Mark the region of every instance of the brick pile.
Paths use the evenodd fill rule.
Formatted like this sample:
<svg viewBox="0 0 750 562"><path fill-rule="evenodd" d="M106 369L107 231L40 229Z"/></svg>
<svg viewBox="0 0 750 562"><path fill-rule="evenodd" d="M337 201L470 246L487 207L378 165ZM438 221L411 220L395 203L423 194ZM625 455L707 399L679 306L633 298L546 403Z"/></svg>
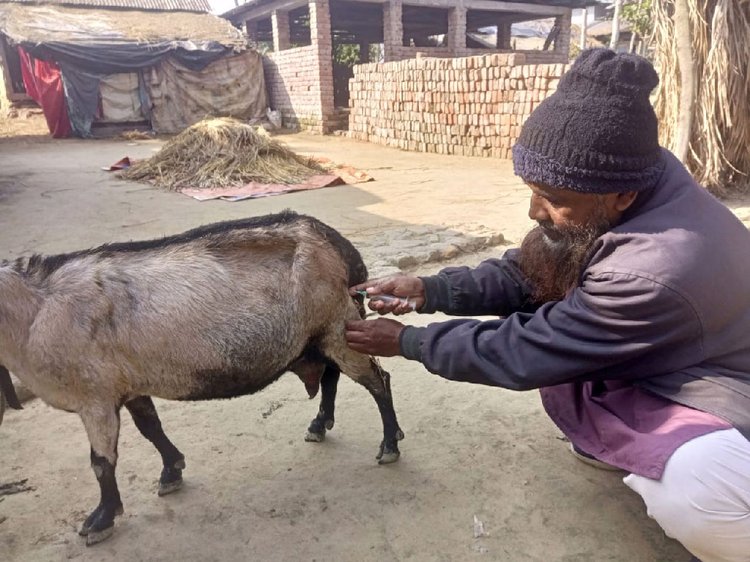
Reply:
<svg viewBox="0 0 750 562"><path fill-rule="evenodd" d="M375 63L355 66L353 78L350 82L350 112L349 135L353 138L413 151L491 157L506 159L511 158L511 149L520 132L521 126L533 109L557 88L561 76L568 69L566 64L527 64L524 54L494 54L474 57L445 59L422 58L386 63Z"/></svg>

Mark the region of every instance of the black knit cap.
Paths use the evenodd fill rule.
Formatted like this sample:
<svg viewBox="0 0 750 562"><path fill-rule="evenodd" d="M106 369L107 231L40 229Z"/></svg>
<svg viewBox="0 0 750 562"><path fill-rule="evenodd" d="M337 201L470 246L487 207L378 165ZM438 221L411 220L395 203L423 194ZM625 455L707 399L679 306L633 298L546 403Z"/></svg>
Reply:
<svg viewBox="0 0 750 562"><path fill-rule="evenodd" d="M658 123L648 96L658 83L658 76L649 61L637 55L616 53L608 49L597 48L583 51L560 81L557 91L542 102L529 116L513 149L514 172L526 182L590 193L607 193L644 190L653 187L658 180L664 165L658 141Z"/></svg>

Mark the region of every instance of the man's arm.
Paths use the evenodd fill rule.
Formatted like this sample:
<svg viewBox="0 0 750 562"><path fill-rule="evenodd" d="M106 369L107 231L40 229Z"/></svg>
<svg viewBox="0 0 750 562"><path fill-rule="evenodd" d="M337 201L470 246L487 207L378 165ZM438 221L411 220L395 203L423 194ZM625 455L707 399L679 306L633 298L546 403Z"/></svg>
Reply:
<svg viewBox="0 0 750 562"><path fill-rule="evenodd" d="M488 321L460 320L432 324L425 328L407 327L400 332L400 351L405 357L423 362L427 369L447 379L485 384L519 390L525 390L579 380L644 378L681 369L701 361L704 357L700 319L690 304L677 292L650 279L629 274L604 273L596 281L590 280L562 301L543 305L534 313L516 313L503 320Z"/></svg>
<svg viewBox="0 0 750 562"><path fill-rule="evenodd" d="M506 252L501 259L491 259L483 262L475 268L457 267L443 269L435 276L421 277L425 290L425 303L419 312L428 313L439 311L452 315L489 315L506 316L517 311L531 311L535 308L530 304L531 285L521 271L518 262L518 250L514 249Z"/></svg>

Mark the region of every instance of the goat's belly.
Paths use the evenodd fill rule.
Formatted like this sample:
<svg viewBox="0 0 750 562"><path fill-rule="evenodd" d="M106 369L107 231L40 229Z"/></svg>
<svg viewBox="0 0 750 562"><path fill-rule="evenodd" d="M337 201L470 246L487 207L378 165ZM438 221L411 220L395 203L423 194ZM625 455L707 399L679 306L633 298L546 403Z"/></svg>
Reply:
<svg viewBox="0 0 750 562"><path fill-rule="evenodd" d="M71 391L66 385L64 381L45 373L39 374L35 371L20 368L12 371L31 393L39 398L52 407L69 412L78 412L81 408L83 397L80 392Z"/></svg>
<svg viewBox="0 0 750 562"><path fill-rule="evenodd" d="M278 371L264 372L231 369L201 370L193 372L189 378L189 382L169 391L164 386L147 393L151 395L174 400L206 400L237 397L258 392L278 379L288 369L284 368Z"/></svg>

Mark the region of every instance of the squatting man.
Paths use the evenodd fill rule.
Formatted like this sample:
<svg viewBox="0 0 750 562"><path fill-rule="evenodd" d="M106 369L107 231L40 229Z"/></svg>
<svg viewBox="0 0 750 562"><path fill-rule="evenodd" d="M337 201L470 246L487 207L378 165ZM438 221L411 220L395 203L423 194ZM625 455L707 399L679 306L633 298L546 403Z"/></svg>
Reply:
<svg viewBox="0 0 750 562"><path fill-rule="evenodd" d="M421 327L406 326L390 318L348 323L347 343L358 352L382 356L400 355L422 363L431 372L447 379L520 390L539 389L545 410L570 441L573 454L591 464L627 471L623 482L642 497L650 517L702 562L750 562L750 233L727 208L696 183L675 156L659 146L657 120L648 98L659 78L646 58L599 49L584 51L561 81L558 89L531 113L513 150L514 171L531 189L529 217L538 223L517 248L472 268L455 266L428 277L396 276L368 281L350 290L404 298L399 301L370 300L370 308L381 313L441 312L457 316L495 315L498 320L457 319Z"/></svg>

